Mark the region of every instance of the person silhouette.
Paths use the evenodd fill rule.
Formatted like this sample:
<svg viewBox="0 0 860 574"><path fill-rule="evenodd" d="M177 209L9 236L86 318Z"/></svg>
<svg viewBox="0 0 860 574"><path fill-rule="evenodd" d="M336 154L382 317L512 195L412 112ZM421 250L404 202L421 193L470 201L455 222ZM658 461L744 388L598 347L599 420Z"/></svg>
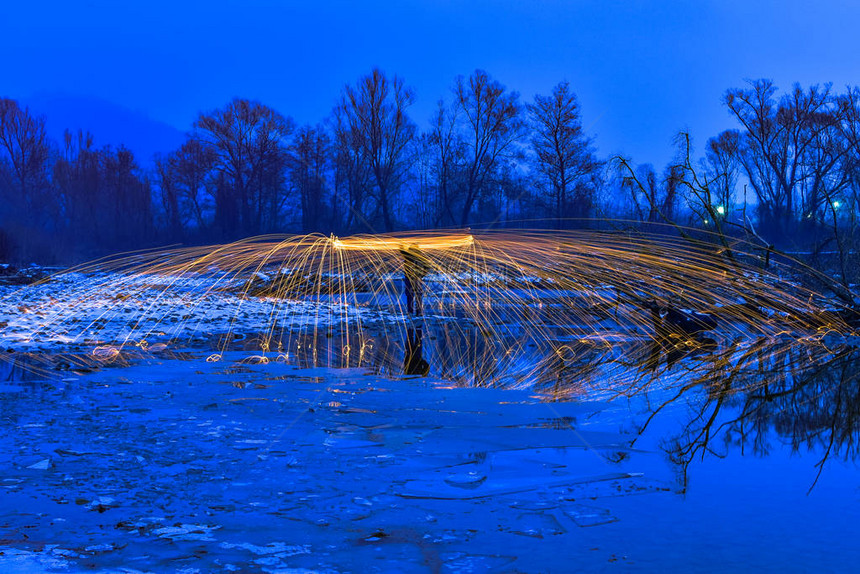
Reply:
<svg viewBox="0 0 860 574"><path fill-rule="evenodd" d="M423 315L423 280L430 270L430 262L426 255L414 244L400 250L401 256L403 257L404 289L407 311L411 315L415 315L419 316Z"/></svg>

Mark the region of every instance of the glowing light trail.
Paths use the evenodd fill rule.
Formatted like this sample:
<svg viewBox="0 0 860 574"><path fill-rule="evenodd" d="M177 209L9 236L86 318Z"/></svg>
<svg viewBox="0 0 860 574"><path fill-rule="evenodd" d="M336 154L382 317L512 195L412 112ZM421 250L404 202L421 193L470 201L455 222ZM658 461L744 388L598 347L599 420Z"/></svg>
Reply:
<svg viewBox="0 0 860 574"><path fill-rule="evenodd" d="M229 244L135 253L75 268L0 300L13 317L0 339L2 348L74 350L77 363L97 366L138 356L195 349L215 362L229 350L241 350L250 356L309 365L366 367L397 374L426 362L432 375L469 384L531 385L574 373L583 382L594 372L614 388L628 388L630 383L611 368L634 347L658 342L662 347L694 351L704 343L673 328L702 315L718 317L718 327L708 333L720 348L730 349L739 341L787 341L802 345L823 345L829 338L854 336L857 332L837 313L826 311L831 299L797 280L794 267L785 262L762 269L762 258L742 242L727 247L673 236L594 232L493 231L467 234L428 232L340 238L317 235L257 237ZM426 260L428 274L423 279L425 316L407 314L402 294L405 249L419 249ZM30 359L50 370L48 357ZM25 300L28 313L14 311Z"/></svg>

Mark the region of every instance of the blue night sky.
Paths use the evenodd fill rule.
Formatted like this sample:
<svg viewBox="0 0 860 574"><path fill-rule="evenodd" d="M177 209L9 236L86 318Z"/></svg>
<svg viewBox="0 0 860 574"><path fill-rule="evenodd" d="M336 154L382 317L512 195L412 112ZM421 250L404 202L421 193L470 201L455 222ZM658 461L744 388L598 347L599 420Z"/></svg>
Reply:
<svg viewBox="0 0 860 574"><path fill-rule="evenodd" d="M199 111L218 108L235 96L257 99L302 123L317 123L329 113L342 87L376 66L403 77L418 93L412 116L424 128L439 97L449 98L454 77L480 67L528 100L566 78L581 100L585 127L595 136L601 156L622 152L638 162L653 162L659 167L671 158L673 136L679 129L689 129L698 145L725 128L734 127L719 99L728 87L741 86L746 78L770 77L784 90L791 85L832 82L837 90L860 82L860 51L855 40L860 14L859 2L735 1L470 1L432 0L295 2L254 0L242 2L127 2L105 1L21 2L3 7L0 40L3 57L0 95L22 99L53 93L102 98L186 131Z"/></svg>

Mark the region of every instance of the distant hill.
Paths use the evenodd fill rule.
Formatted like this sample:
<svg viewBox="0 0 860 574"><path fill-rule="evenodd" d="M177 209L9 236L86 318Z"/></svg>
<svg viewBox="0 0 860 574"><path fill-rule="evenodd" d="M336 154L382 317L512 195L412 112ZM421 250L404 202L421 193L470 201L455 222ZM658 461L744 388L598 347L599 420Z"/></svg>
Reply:
<svg viewBox="0 0 860 574"><path fill-rule="evenodd" d="M64 130L68 129L75 133L80 129L87 130L93 135L96 148L108 145L116 147L122 144L133 152L139 165L146 167L153 165L153 156L157 153L165 154L179 147L184 140L184 132L170 125L150 118L144 113L132 110L105 100L93 97L60 95L40 95L21 100L33 113L45 116L48 135L62 146Z"/></svg>

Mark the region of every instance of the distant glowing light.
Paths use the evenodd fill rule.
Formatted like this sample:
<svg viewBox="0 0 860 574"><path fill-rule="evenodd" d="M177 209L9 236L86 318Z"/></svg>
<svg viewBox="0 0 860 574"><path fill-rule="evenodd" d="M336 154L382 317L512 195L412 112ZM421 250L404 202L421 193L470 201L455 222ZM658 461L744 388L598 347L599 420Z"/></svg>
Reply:
<svg viewBox="0 0 860 574"><path fill-rule="evenodd" d="M841 201L837 200L836 200L832 202L832 205L834 209L838 209L842 206Z"/></svg>
<svg viewBox="0 0 860 574"><path fill-rule="evenodd" d="M725 207L722 205L717 205L716 207L716 211L720 216L725 215Z"/></svg>

